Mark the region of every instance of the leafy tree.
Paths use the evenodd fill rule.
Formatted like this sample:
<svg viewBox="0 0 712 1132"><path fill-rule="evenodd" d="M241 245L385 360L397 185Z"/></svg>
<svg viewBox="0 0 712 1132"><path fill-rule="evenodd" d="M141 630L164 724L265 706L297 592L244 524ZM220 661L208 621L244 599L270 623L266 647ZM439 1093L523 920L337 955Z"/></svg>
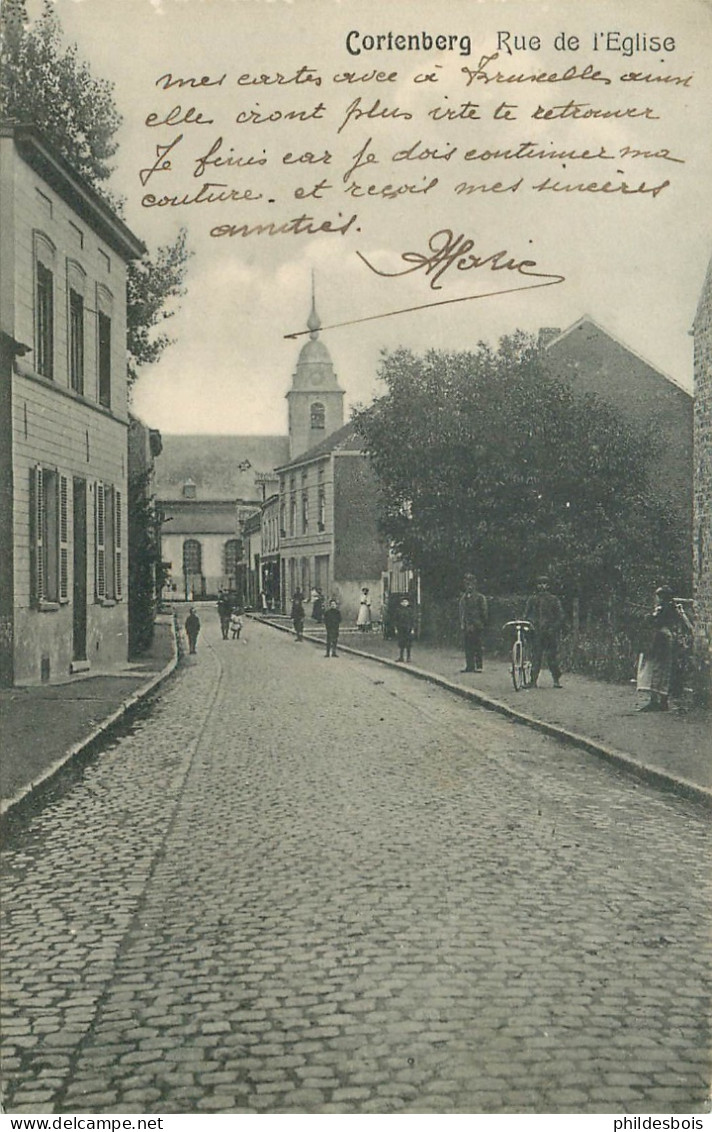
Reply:
<svg viewBox="0 0 712 1132"><path fill-rule="evenodd" d="M106 187L113 169L111 161L119 148L114 137L122 119L113 100L113 83L93 77L88 64L79 58L77 46L64 47L60 26L49 0L45 0L43 12L34 25L29 22L24 0L6 0L0 12L0 116L31 124L48 138L69 163L121 216L123 205ZM155 329L174 314L173 301L182 294L188 255L185 230L181 230L174 243L158 248L156 254L129 263L127 274L127 339L129 383L135 381L139 366L155 363L172 340ZM160 543L154 506L148 496L145 474L129 480L129 631L132 653L151 644L157 587L161 584Z"/></svg>
<svg viewBox="0 0 712 1132"><path fill-rule="evenodd" d="M65 47L51 0L46 0L41 15L33 25L29 23L24 0L7 0L0 15L0 116L32 124L45 134L78 173L121 214L123 210L122 201L108 190L106 183L113 170L111 160L119 148L114 136L122 120L114 102L112 82L94 77L87 63L80 59L76 44ZM129 364L129 383L135 381L139 366L155 363L172 340L166 334L154 333L156 327L175 313L172 301L184 294L183 284L188 256L185 230L181 229L174 243L159 247L154 257L148 255L128 265L127 308Z"/></svg>
<svg viewBox="0 0 712 1132"><path fill-rule="evenodd" d="M186 293L183 284L189 252L186 245L186 230L182 228L173 244L161 246L153 259L147 256L129 263L127 278L127 325L129 360L129 384L136 380L140 366L155 363L172 340L166 333L153 334L154 329L176 312L170 301Z"/></svg>
<svg viewBox="0 0 712 1132"><path fill-rule="evenodd" d="M131 655L139 654L152 644L157 598L163 584L160 544L160 523L156 513L155 502L149 493L150 483L150 471L130 476L128 485L129 563L129 650Z"/></svg>
<svg viewBox="0 0 712 1132"><path fill-rule="evenodd" d="M543 570L552 573L563 594L578 594L590 605L612 596L641 595L657 577L668 576L669 563L664 557L676 538L669 515L662 513L649 493L646 472L650 440L622 422L608 406L593 396L582 396L548 377L536 339L519 332L500 341L497 351L482 343L468 354L431 351L421 358L404 349L382 355L380 375L387 387L386 395L355 415L381 483L381 526L408 563L420 569L432 588L445 595L458 591L463 571L473 568L491 593L520 593L529 589L534 575Z"/></svg>
<svg viewBox="0 0 712 1132"><path fill-rule="evenodd" d="M6 4L0 19L0 116L34 123L48 136L72 165L96 190L112 173L111 160L119 147L114 136L121 122L113 97L113 83L93 77L87 63L79 58L77 45L63 48L60 25L50 0L46 0L41 17L30 27L24 3L15 1Z"/></svg>

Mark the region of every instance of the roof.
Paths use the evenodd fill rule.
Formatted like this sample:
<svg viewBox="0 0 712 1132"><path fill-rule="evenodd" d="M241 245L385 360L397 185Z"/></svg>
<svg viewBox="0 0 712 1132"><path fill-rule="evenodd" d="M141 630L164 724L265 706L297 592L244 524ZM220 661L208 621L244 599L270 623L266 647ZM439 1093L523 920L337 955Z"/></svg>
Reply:
<svg viewBox="0 0 712 1132"><path fill-rule="evenodd" d="M262 490L255 482L257 473L269 473L289 456L288 436L232 435L162 435L162 453L156 464L156 497L162 501L184 500L183 485L191 479L196 486L196 502L209 501L261 500Z"/></svg>
<svg viewBox="0 0 712 1132"><path fill-rule="evenodd" d="M277 471L283 471L290 468L295 467L335 452L364 453L364 438L359 432L354 422L350 421L317 444L289 462L277 467Z"/></svg>
<svg viewBox="0 0 712 1132"><path fill-rule="evenodd" d="M590 326L626 351L658 376L680 391L691 397L690 393L677 381L627 345L588 315L584 315L568 328L558 334L546 343L546 349L551 350L571 336L583 331Z"/></svg>
<svg viewBox="0 0 712 1132"><path fill-rule="evenodd" d="M238 525L235 507L230 501L200 503L194 499L188 501L163 501L163 508L165 516L163 531L164 535L197 535L222 534L238 538Z"/></svg>
<svg viewBox="0 0 712 1132"><path fill-rule="evenodd" d="M146 247L117 215L108 203L84 178L80 176L52 143L33 125L5 121L0 124L0 137L13 139L20 155L101 237L116 252L126 260L138 258L145 254Z"/></svg>

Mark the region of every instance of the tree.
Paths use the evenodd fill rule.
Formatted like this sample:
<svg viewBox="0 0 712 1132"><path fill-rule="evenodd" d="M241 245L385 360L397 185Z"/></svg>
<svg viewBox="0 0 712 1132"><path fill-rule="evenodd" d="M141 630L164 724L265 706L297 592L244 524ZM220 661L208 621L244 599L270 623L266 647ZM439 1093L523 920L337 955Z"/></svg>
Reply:
<svg viewBox="0 0 712 1132"><path fill-rule="evenodd" d="M43 12L35 24L30 27L24 3L7 3L0 20L0 116L34 123L48 136L81 176L98 191L112 173L111 159L119 148L114 136L122 120L113 100L113 83L93 77L87 64L79 58L77 45L63 48L60 25L50 0L45 0Z"/></svg>
<svg viewBox="0 0 712 1132"><path fill-rule="evenodd" d="M183 285L189 253L186 245L187 231L182 228L173 244L161 246L152 260L149 256L129 263L127 277L127 329L129 360L128 374L130 386L135 381L141 366L155 363L172 340L166 333L153 334L154 328L173 316L176 310L168 302L186 293Z"/></svg>
<svg viewBox="0 0 712 1132"><path fill-rule="evenodd" d="M114 136L122 120L114 101L112 82L94 77L87 63L79 58L77 45L63 46L61 28L50 0L45 0L43 12L33 25L28 20L24 0L7 0L0 15L0 116L32 124L52 142L75 170L121 214L123 209L122 201L108 190L106 183L114 169L110 161L119 148ZM173 300L182 295L188 256L185 229L181 229L174 243L159 247L154 257L147 255L128 266L127 300L129 383L135 382L139 366L155 363L172 340L165 334L153 335L154 328L174 314Z"/></svg>
<svg viewBox="0 0 712 1132"><path fill-rule="evenodd" d="M594 604L612 595L637 595L666 573L665 551L675 534L651 497L647 481L648 438L621 422L609 407L593 396L579 396L547 375L536 339L519 332L500 341L497 351L482 343L468 354L431 351L421 358L404 349L382 355L380 374L388 391L370 407L359 410L355 417L381 483L381 528L408 563L422 571L428 583L443 595L455 593L465 570L474 569L492 593L524 593L538 571L552 572L561 591Z"/></svg>
<svg viewBox="0 0 712 1132"><path fill-rule="evenodd" d="M128 486L129 582L129 650L131 655L138 655L152 644L157 598L163 586L162 565L160 551L160 522L157 517L155 503L149 492L151 473L147 471L130 475Z"/></svg>

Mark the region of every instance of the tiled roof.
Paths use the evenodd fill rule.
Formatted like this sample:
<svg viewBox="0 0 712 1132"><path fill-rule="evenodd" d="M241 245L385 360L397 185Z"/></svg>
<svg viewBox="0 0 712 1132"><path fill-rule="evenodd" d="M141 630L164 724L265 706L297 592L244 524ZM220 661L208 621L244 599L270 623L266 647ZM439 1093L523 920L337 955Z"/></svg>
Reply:
<svg viewBox="0 0 712 1132"><path fill-rule="evenodd" d="M190 480L196 485L196 501L215 500L261 500L262 488L255 483L256 474L270 472L288 458L289 444L287 436L269 436L251 435L241 436L219 435L162 435L163 449L155 464L157 498L166 501L183 499L183 485Z"/></svg>
<svg viewBox="0 0 712 1132"><path fill-rule="evenodd" d="M283 470L303 464L321 456L327 455L337 451L362 452L364 441L354 422L351 420L313 447L287 463L280 465L278 470Z"/></svg>
<svg viewBox="0 0 712 1132"><path fill-rule="evenodd" d="M662 371L623 342L588 315L584 315L573 324L546 343L546 349L555 352L557 347L561 344L582 336L582 340L588 343L593 342L597 336L601 336L627 352L648 368L653 376L661 379L690 397L689 392L674 378Z"/></svg>

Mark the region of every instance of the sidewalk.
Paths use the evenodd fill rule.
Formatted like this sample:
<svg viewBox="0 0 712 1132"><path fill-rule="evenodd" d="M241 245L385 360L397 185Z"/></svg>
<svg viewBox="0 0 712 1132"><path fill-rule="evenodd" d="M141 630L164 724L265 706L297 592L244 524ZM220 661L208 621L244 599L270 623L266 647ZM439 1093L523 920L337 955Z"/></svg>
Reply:
<svg viewBox="0 0 712 1132"><path fill-rule="evenodd" d="M548 672L541 673L539 689L515 693L505 660L486 658L483 674L461 674L463 656L457 649L414 642L412 664L395 665L398 650L395 641L385 641L378 632L363 634L347 629L341 633L340 652L366 655L410 675L439 685L610 761L639 776L712 806L712 715L703 711L638 714L640 699L630 687L602 683L580 676L564 675L564 690L553 690ZM48 780L61 767L112 727L174 669L177 662L172 616L166 614L157 620L155 641L151 652L117 674L90 673L56 684L0 690L0 738L3 752L0 767L0 816ZM307 639L323 644L324 630L307 622ZM291 633L291 622L282 616L259 619Z"/></svg>
<svg viewBox="0 0 712 1132"><path fill-rule="evenodd" d="M46 685L17 687L0 690L0 738L2 749L0 765L0 816L5 814L55 774L57 770L114 725L174 669L177 657L172 615L161 615L157 619L153 647L137 661L128 664L119 672L104 673L90 672Z"/></svg>
<svg viewBox="0 0 712 1132"><path fill-rule="evenodd" d="M682 712L673 708L667 713L641 713L637 710L648 698L637 694L632 686L608 684L582 676L564 673L562 690L553 689L551 675L544 669L536 689L515 692L506 660L485 658L485 670L481 673L463 673L464 655L459 649L414 641L411 664L394 664L399 651L395 640L384 640L379 631L364 634L347 628L340 636L340 651L366 654L412 676L434 682L476 702L604 758L636 775L712 806L712 713L699 709ZM306 639L324 641L324 629L308 620L305 627ZM286 618L271 617L270 623L291 630L291 622Z"/></svg>

